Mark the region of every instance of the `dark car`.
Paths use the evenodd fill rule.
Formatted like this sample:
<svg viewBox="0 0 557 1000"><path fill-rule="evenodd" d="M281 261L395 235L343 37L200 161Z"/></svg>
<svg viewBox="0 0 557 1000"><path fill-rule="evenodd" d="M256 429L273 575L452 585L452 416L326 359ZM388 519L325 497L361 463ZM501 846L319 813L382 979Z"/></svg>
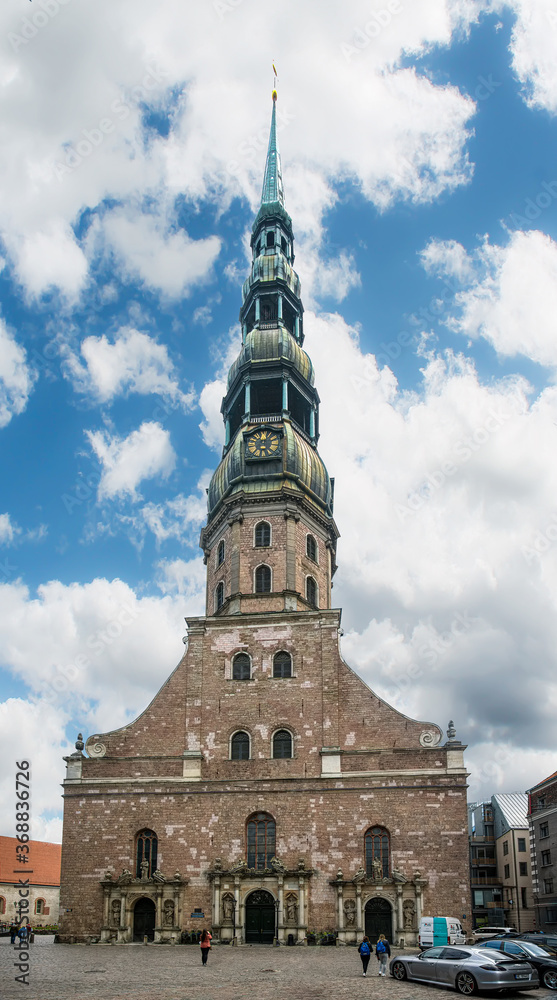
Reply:
<svg viewBox="0 0 557 1000"><path fill-rule="evenodd" d="M390 964L390 973L397 981L411 980L453 988L463 995L470 996L478 990L492 991L513 990L518 991L536 989L539 985L538 974L527 961L518 961L494 950L489 953L480 949L480 946L454 946L435 946L417 955L404 955L393 958Z"/></svg>
<svg viewBox="0 0 557 1000"><path fill-rule="evenodd" d="M510 939L493 939L478 945L477 948L486 952L497 951L517 960L529 962L538 972L540 983L552 990L557 990L557 959L546 950L535 943L523 939L514 938Z"/></svg>
<svg viewBox="0 0 557 1000"><path fill-rule="evenodd" d="M532 942L547 950L553 957L557 956L557 935L551 934L546 934L539 932L524 932L517 935L518 939Z"/></svg>

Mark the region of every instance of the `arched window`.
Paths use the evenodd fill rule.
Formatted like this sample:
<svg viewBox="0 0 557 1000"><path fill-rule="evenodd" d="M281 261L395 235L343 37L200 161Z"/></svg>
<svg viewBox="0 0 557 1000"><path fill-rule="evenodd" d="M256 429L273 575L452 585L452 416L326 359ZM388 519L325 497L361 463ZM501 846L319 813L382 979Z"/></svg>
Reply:
<svg viewBox="0 0 557 1000"><path fill-rule="evenodd" d="M306 580L306 598L308 603L313 607L317 607L317 593L318 595L317 583L313 577L309 576Z"/></svg>
<svg viewBox="0 0 557 1000"><path fill-rule="evenodd" d="M219 566L224 562L225 556L225 544L224 540L221 540L218 546L217 555L217 566Z"/></svg>
<svg viewBox="0 0 557 1000"><path fill-rule="evenodd" d="M136 877L140 878L144 869L149 879L157 868L157 834L152 830L148 829L144 829L137 835L136 844ZM147 866L145 869L145 862Z"/></svg>
<svg viewBox="0 0 557 1000"><path fill-rule="evenodd" d="M254 540L255 547L269 547L271 544L271 527L269 523L265 521L261 521L256 524L255 531Z"/></svg>
<svg viewBox="0 0 557 1000"><path fill-rule="evenodd" d="M230 743L230 760L246 760L250 759L250 738L247 732L240 731L233 734Z"/></svg>
<svg viewBox="0 0 557 1000"><path fill-rule="evenodd" d="M313 535L308 534L306 537L306 553L308 558L317 563L317 544L315 539Z"/></svg>
<svg viewBox="0 0 557 1000"><path fill-rule="evenodd" d="M37 898L35 902L34 910L35 914L39 915L44 914L45 908L45 900L42 898Z"/></svg>
<svg viewBox="0 0 557 1000"><path fill-rule="evenodd" d="M217 611L223 606L224 602L224 584L221 580L217 586L215 592L215 610Z"/></svg>
<svg viewBox="0 0 557 1000"><path fill-rule="evenodd" d="M0 897L0 914L5 914L6 910L6 902L5 897L1 896Z"/></svg>
<svg viewBox="0 0 557 1000"><path fill-rule="evenodd" d="M271 859L275 856L276 828L274 819L267 813L262 812L252 815L247 821L247 867L262 870L270 866Z"/></svg>
<svg viewBox="0 0 557 1000"><path fill-rule="evenodd" d="M239 653L234 658L233 663L232 676L234 680L249 680L251 677L251 661L249 656L244 653Z"/></svg>
<svg viewBox="0 0 557 1000"><path fill-rule="evenodd" d="M276 653L273 660L273 677L278 677L283 678L292 676L292 658L289 652L281 651Z"/></svg>
<svg viewBox="0 0 557 1000"><path fill-rule="evenodd" d="M283 729L276 732L273 737L273 758L290 758L293 756L292 751L292 734L288 731Z"/></svg>
<svg viewBox="0 0 557 1000"><path fill-rule="evenodd" d="M365 851L366 873L369 876L379 872L381 877L388 878L390 869L389 848L389 835L387 830L382 827L376 826L367 830L365 836Z"/></svg>
<svg viewBox="0 0 557 1000"><path fill-rule="evenodd" d="M271 592L271 570L269 566L261 565L257 567L255 574L255 593L266 593Z"/></svg>

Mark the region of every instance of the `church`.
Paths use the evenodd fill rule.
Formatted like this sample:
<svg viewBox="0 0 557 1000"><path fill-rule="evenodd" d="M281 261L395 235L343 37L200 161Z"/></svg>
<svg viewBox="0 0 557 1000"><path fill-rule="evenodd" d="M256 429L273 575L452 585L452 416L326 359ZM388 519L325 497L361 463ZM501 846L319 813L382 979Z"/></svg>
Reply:
<svg viewBox="0 0 557 1000"><path fill-rule="evenodd" d="M251 232L252 265L242 289L240 353L230 368L222 409L225 431L224 453L209 486L207 522L200 536L207 571L206 616L188 619L185 655L145 711L125 728L77 740L75 753L66 758L59 941L125 943L145 940L176 943L205 926L219 943L312 944L324 934L341 946L382 932L397 945L415 946L421 915L450 915L471 927L464 750L450 722L446 740L439 726L409 719L380 699L342 659L339 648L341 611L330 606L338 533L333 514L334 485L319 455L319 400L312 363L305 350L300 282L294 267L294 233L285 202L276 129L275 90L261 204Z"/></svg>

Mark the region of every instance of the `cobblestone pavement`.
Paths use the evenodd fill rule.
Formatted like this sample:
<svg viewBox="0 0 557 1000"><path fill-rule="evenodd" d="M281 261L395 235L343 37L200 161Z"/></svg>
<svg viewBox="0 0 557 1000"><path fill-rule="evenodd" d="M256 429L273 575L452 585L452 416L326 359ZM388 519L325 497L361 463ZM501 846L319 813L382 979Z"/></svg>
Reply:
<svg viewBox="0 0 557 1000"><path fill-rule="evenodd" d="M199 948L192 946L163 946L53 945L52 938L38 937L30 948L29 986L15 982L14 962L17 951L10 946L9 938L0 938L0 1000L144 1000L269 1000L284 996L291 1000L361 1000L372 997L376 1000L432 1000L437 996L458 996L454 992L417 984L399 983L388 976L384 979L377 976L377 962L372 958L366 980L362 977L360 960L355 948L317 948L249 946L235 948L213 947L206 967L202 967ZM508 995L520 998L534 997L538 1000L556 995L551 990L542 990Z"/></svg>

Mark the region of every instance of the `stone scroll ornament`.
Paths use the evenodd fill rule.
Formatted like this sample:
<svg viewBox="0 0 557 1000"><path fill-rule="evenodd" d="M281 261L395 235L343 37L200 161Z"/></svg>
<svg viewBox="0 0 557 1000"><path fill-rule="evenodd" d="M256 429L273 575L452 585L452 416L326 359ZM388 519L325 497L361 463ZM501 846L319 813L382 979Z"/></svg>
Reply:
<svg viewBox="0 0 557 1000"><path fill-rule="evenodd" d="M86 745L86 749L89 756L95 758L100 758L105 756L106 752L106 746L102 742L98 741L96 742L91 742Z"/></svg>
<svg viewBox="0 0 557 1000"><path fill-rule="evenodd" d="M420 744L424 747L433 747L438 745L441 739L441 735L438 731L434 730L424 730L420 735L419 740Z"/></svg>

